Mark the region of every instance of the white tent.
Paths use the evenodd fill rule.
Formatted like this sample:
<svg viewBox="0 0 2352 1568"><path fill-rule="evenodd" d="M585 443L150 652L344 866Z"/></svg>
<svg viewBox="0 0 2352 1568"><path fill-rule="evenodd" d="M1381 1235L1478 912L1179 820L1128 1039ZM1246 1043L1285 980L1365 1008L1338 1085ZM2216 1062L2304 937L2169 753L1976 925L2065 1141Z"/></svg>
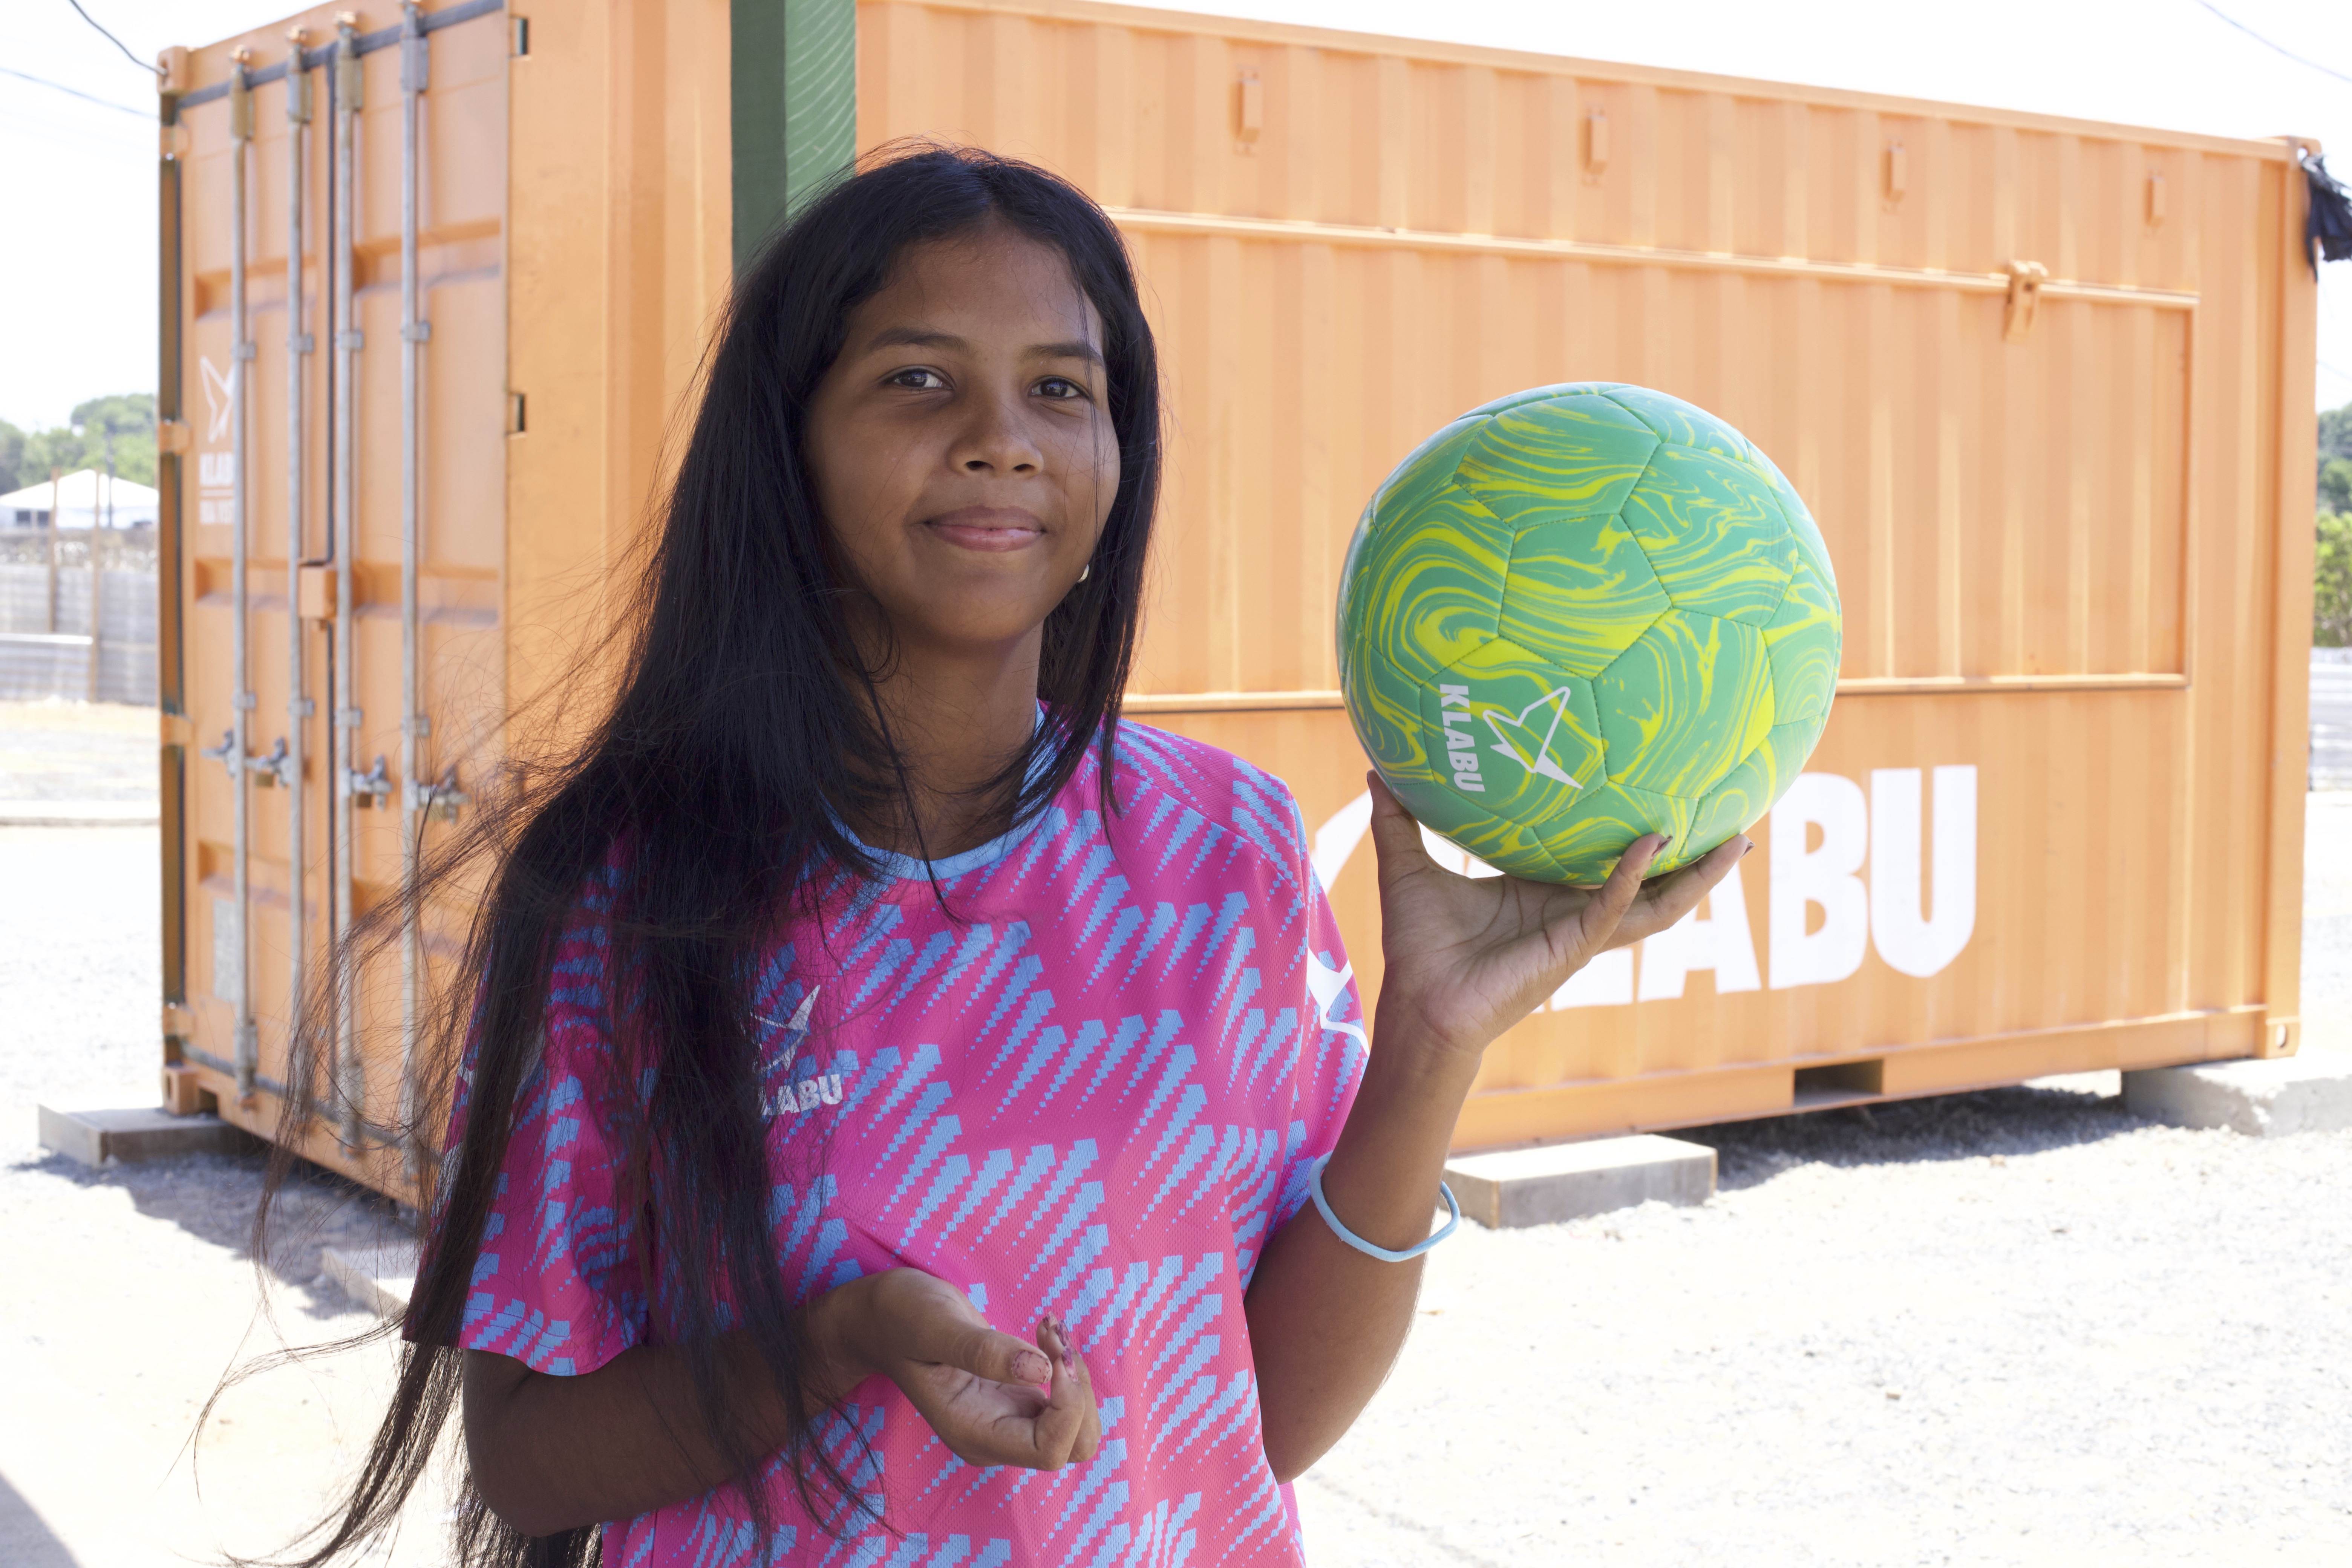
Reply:
<svg viewBox="0 0 2352 1568"><path fill-rule="evenodd" d="M48 525L53 504L60 514L58 523L66 529L153 527L159 517L159 493L153 489L84 468L61 477L55 485L45 481L0 496L0 528L37 528Z"/></svg>

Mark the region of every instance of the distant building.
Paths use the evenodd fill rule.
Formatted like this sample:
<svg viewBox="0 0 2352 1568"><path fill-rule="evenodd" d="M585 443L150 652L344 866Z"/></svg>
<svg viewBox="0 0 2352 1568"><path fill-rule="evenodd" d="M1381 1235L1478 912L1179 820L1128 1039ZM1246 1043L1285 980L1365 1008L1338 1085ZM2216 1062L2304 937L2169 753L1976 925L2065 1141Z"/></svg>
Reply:
<svg viewBox="0 0 2352 1568"><path fill-rule="evenodd" d="M121 529L156 526L159 515L159 494L154 489L120 479L111 479L91 468L63 475L54 487L46 481L0 496L0 528L44 528L51 525L50 510L54 503L61 514L57 524L67 530L86 530L94 526Z"/></svg>

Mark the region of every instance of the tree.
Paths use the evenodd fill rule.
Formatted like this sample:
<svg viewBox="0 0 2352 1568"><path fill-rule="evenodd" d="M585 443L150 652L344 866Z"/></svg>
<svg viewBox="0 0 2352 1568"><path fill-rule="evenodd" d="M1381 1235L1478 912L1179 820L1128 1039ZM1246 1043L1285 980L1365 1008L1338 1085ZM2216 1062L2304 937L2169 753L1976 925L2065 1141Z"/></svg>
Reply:
<svg viewBox="0 0 2352 1568"><path fill-rule="evenodd" d="M2318 482L2318 505L2321 511L2352 516L2352 458L2336 458L2323 461Z"/></svg>
<svg viewBox="0 0 2352 1568"><path fill-rule="evenodd" d="M2324 511L2318 513L2313 637L2315 645L2325 647L2352 647L2352 515Z"/></svg>
<svg viewBox="0 0 2352 1568"><path fill-rule="evenodd" d="M2317 453L2319 464L2323 471L2331 459L2352 459L2352 403L2336 409L2324 412L2318 416L2318 432Z"/></svg>
<svg viewBox="0 0 2352 1568"><path fill-rule="evenodd" d="M156 478L156 421L153 395L142 393L105 396L86 401L72 409L70 426L27 433L0 422L0 494L45 482L53 470L67 474L85 468L107 472L109 439L111 436L112 471L122 479L152 487Z"/></svg>
<svg viewBox="0 0 2352 1568"><path fill-rule="evenodd" d="M85 454L76 466L108 471L110 468L118 477L150 487L155 483L155 399L151 393L106 395L86 401L71 410L71 426L79 433Z"/></svg>
<svg viewBox="0 0 2352 1568"><path fill-rule="evenodd" d="M2352 647L2352 404L2318 415L2318 500L2313 636L2315 646Z"/></svg>

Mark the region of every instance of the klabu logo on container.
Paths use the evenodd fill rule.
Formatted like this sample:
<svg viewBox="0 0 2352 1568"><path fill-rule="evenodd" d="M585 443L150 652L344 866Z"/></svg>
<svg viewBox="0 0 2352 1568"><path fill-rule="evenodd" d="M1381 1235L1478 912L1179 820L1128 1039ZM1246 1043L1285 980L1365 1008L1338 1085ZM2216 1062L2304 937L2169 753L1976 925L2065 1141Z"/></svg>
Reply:
<svg viewBox="0 0 2352 1568"><path fill-rule="evenodd" d="M1554 1009L1679 998L1690 972L1708 971L1717 994L1836 984L1856 973L1871 950L1897 973L1924 980L1957 960L1974 934L1977 887L1977 769L1971 765L1871 770L1868 793L1851 778L1829 773L1802 773L1752 833L1769 851L1765 962L1760 967L1738 866L1704 901L1674 926L1639 943L1639 984L1633 947L1605 953L1570 978L1550 1000ZM1924 787L1932 782L1932 821Z"/></svg>
<svg viewBox="0 0 2352 1568"><path fill-rule="evenodd" d="M773 1019L754 1016L759 1023L784 1031L774 1048L782 1053L782 1063L771 1075L784 1080L762 1095L762 1115L767 1120L809 1112L822 1106L838 1106L844 1099L844 1077L839 1073L817 1074L795 1079L791 1076L797 1062L797 1050L808 1033L809 1022L820 986L811 988L787 1023L779 1026Z"/></svg>
<svg viewBox="0 0 2352 1568"><path fill-rule="evenodd" d="M1549 1004L1554 1010L1680 998L1692 972L1709 972L1717 994L1830 984L1853 976L1871 950L1897 973L1916 978L1933 977L1954 962L1972 938L1977 910L1978 769L1971 765L1871 770L1867 788L1839 773L1802 773L1752 833L1768 851L1767 914L1761 946L1749 919L1739 866L1677 924L1633 946L1601 953L1559 989ZM1313 867L1328 890L1366 835L1371 814L1367 794L1336 814L1313 834ZM1440 866L1473 877L1500 874L1425 828L1423 843Z"/></svg>

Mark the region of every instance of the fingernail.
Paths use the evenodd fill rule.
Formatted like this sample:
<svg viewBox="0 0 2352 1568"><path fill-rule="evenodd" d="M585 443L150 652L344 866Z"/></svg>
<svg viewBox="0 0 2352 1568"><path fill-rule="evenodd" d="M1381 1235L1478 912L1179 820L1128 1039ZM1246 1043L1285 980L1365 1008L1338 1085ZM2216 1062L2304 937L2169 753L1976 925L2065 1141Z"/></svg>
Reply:
<svg viewBox="0 0 2352 1568"><path fill-rule="evenodd" d="M1035 1352L1026 1352L1016 1358L1016 1376L1020 1381L1030 1384L1043 1383L1049 1380L1051 1373L1050 1365L1043 1355Z"/></svg>
<svg viewBox="0 0 2352 1568"><path fill-rule="evenodd" d="M1740 854L1742 858L1752 851L1755 846L1751 840L1743 845Z"/></svg>

